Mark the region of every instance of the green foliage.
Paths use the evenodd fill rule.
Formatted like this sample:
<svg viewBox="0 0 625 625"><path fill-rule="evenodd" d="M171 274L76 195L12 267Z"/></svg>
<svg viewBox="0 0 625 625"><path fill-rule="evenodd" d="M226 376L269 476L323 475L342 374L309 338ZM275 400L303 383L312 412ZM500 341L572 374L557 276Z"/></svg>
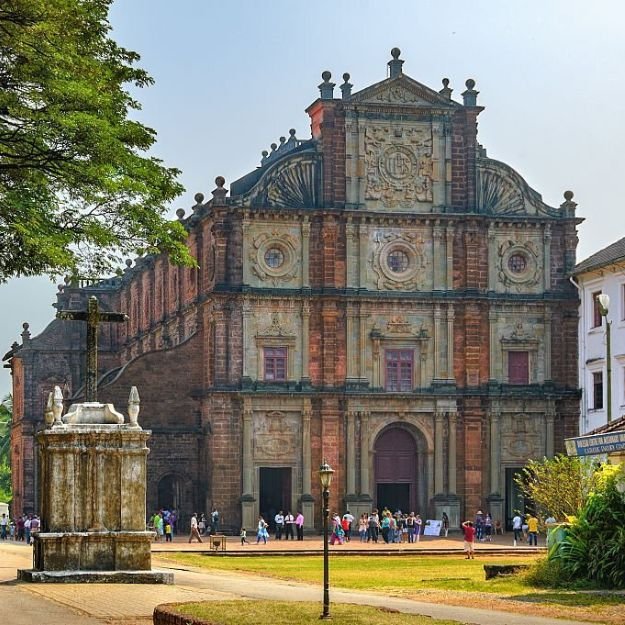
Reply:
<svg viewBox="0 0 625 625"><path fill-rule="evenodd" d="M0 501L7 503L12 500L11 489L10 449L10 437L12 413L12 398L8 394L0 403Z"/></svg>
<svg viewBox="0 0 625 625"><path fill-rule="evenodd" d="M544 458L540 460L530 460L516 480L525 497L532 500L536 506L538 515L544 518L551 516L562 522L568 517L577 515L596 483L595 471L591 459L558 455L553 458Z"/></svg>
<svg viewBox="0 0 625 625"><path fill-rule="evenodd" d="M546 557L539 559L531 565L529 570L525 573L524 578L529 585L537 587L556 588L563 588L569 586L568 576L564 574L560 561Z"/></svg>
<svg viewBox="0 0 625 625"><path fill-rule="evenodd" d="M164 167L161 160L144 155L155 142L155 131L128 117L131 112L141 108L126 88L150 86L152 79L136 65L139 55L116 44L109 36L108 10L113 0L3 0L0 4L0 282L16 275L79 273L99 276L116 266L124 253L165 251L175 263L194 264L185 244L186 233L181 223L164 219L167 204L184 190L177 181L178 170Z"/></svg>
<svg viewBox="0 0 625 625"><path fill-rule="evenodd" d="M560 565L564 579L571 580L588 580L602 587L613 588L625 588L625 495L619 490L625 482L624 470L619 466L606 465L597 474L597 487L589 496L576 519L569 529L567 535L550 557Z"/></svg>

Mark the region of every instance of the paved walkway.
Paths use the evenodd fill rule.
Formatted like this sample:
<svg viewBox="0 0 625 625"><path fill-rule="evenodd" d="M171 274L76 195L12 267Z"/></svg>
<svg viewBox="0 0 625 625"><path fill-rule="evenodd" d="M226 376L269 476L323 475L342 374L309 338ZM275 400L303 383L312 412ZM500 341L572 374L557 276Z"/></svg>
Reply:
<svg viewBox="0 0 625 625"><path fill-rule="evenodd" d="M2 611L1 621L14 625L80 625L129 624L146 625L151 622L151 614L157 604L170 602L246 598L317 601L321 603L322 592L320 587L276 580L267 583L267 579L259 576L220 572L214 573L179 567L174 568L175 584L171 586L84 584L27 584L14 582L16 568L26 568L31 565L32 553L29 547L12 543L0 543L0 604ZM331 590L331 601L381 606L405 612L478 625L588 625L578 621L535 617L463 607L448 606L389 597L369 592ZM165 568L169 566L165 561L159 562L155 553L155 564Z"/></svg>

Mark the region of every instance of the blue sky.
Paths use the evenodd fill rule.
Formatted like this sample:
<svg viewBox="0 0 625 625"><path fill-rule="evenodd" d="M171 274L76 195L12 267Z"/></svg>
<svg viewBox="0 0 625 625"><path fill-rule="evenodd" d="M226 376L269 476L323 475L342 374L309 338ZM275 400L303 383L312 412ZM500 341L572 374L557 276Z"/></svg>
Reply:
<svg viewBox="0 0 625 625"><path fill-rule="evenodd" d="M186 191L170 208L189 208L197 191L210 197L216 175L223 175L228 183L256 167L262 151L293 127L301 139L309 136L309 122L304 110L317 97L321 71L329 69L338 85L344 72L349 72L356 91L384 78L392 46L401 47L405 73L438 91L443 77L450 78L454 98L460 100L466 78L475 78L479 104L487 108L479 117L479 139L491 156L514 166L551 206L561 204L564 189L574 190L579 214L587 220L580 228L579 260L625 235L625 216L620 185L625 169L625 84L623 80L625 41L620 31L625 17L625 4L616 0L592 2L573 0L508 2L480 0L423 1L321 0L314 3L281 0L216 2L207 0L118 0L111 12L115 39L142 55L141 65L153 76L157 84L136 94L144 108L137 116L159 134L153 153L181 170ZM54 315L55 285L45 278L15 279L0 287L0 353L4 353L19 336L22 321L29 321L34 337ZM0 370L0 395L11 389L7 370Z"/></svg>

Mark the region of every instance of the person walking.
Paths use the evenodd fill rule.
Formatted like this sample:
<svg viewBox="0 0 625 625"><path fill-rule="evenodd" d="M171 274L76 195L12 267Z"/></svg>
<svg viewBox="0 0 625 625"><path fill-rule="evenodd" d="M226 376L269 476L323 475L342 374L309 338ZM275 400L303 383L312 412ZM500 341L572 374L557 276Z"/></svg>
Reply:
<svg viewBox="0 0 625 625"><path fill-rule="evenodd" d="M528 543L531 547L532 545L537 546L538 526L538 520L534 514L530 514L527 520L528 530Z"/></svg>
<svg viewBox="0 0 625 625"><path fill-rule="evenodd" d="M522 530L522 519L518 510L514 517L512 522L514 537L513 546L517 546L517 542L521 540Z"/></svg>
<svg viewBox="0 0 625 625"><path fill-rule="evenodd" d="M197 539L199 543L203 542L198 530L198 522L197 513L193 513L192 517L190 522L191 528L190 534L188 542L191 543L193 538Z"/></svg>
<svg viewBox="0 0 625 625"><path fill-rule="evenodd" d="M257 543L258 545L262 539L264 544L267 544L268 534L267 528L267 524L262 516L263 515L259 515L257 529Z"/></svg>
<svg viewBox="0 0 625 625"><path fill-rule="evenodd" d="M242 546L249 543L248 542L246 536L246 529L243 527L242 526L240 533L240 541Z"/></svg>
<svg viewBox="0 0 625 625"><path fill-rule="evenodd" d="M303 541L303 533L304 517L301 511L299 510L295 520L295 524L297 536L297 541Z"/></svg>
<svg viewBox="0 0 625 625"><path fill-rule="evenodd" d="M465 521L462 525L463 532L464 536L464 550L466 554L466 559L474 559L474 551L475 533L475 529L472 521Z"/></svg>

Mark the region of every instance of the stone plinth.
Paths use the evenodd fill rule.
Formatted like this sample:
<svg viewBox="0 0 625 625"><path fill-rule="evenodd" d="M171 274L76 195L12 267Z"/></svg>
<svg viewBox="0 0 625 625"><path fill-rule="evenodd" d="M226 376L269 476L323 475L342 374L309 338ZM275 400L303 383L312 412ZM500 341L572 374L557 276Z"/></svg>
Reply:
<svg viewBox="0 0 625 625"><path fill-rule="evenodd" d="M26 581L76 581L173 583L173 574L151 570L151 541L154 533L146 530L147 441L152 432L142 429L136 422L136 408L131 415L131 423L123 423L123 417L110 406L94 403L73 406L62 421L58 409L53 424L51 418L46 421L51 426L38 433L41 516L41 531L34 535L34 567L32 571L19 571L19 579ZM108 417L118 415L117 423Z"/></svg>

